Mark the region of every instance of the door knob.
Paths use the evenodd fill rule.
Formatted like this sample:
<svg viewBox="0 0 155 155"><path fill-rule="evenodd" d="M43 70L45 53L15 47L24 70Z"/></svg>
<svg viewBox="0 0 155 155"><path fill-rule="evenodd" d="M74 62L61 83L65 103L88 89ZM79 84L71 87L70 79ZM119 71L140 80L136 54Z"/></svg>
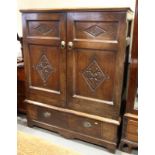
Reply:
<svg viewBox="0 0 155 155"><path fill-rule="evenodd" d="M64 49L66 44L65 41L61 41L61 49Z"/></svg>
<svg viewBox="0 0 155 155"><path fill-rule="evenodd" d="M68 42L68 48L70 51L73 47L73 42Z"/></svg>

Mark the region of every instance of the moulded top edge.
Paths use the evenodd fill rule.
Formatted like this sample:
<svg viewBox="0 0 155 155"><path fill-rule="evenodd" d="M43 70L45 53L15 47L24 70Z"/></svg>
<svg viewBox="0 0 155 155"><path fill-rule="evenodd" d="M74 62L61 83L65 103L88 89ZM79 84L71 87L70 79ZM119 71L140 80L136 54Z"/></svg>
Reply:
<svg viewBox="0 0 155 155"><path fill-rule="evenodd" d="M125 12L123 11L128 12L132 12L132 10L128 7L125 7L121 8L39 8L25 9L21 9L20 12L25 13L30 13L45 12L56 12L60 11L58 12L73 11L107 11L114 12L112 11L119 12Z"/></svg>

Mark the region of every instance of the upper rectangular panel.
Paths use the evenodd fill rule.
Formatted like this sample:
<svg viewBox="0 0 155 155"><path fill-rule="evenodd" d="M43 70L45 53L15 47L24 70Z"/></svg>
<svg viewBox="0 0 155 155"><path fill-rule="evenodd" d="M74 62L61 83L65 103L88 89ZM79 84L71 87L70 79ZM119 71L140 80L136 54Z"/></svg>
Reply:
<svg viewBox="0 0 155 155"><path fill-rule="evenodd" d="M115 44L115 48L113 48L113 50L117 50L117 44L119 41L119 35L120 29L119 29L121 22L125 20L126 18L126 13L122 12L103 12L99 11L101 12L73 12L67 13L67 20L68 24L67 25L68 31L73 35L69 35L69 40L73 40L75 44L75 46L77 46L76 44L77 42L81 42L83 44L87 42L87 44L85 44L85 48L89 48L89 46L93 45L90 43L94 43L99 45L99 47L97 46L96 45L96 49L100 49L100 47L105 49L110 49L106 46L109 42L109 44ZM104 44L104 48L103 46Z"/></svg>
<svg viewBox="0 0 155 155"><path fill-rule="evenodd" d="M110 22L98 21L93 22L87 21L75 21L75 31L74 29L75 34L75 38L78 39L88 39L93 40L91 39L100 40L117 40L118 24L118 22L116 21L108 21Z"/></svg>
<svg viewBox="0 0 155 155"><path fill-rule="evenodd" d="M61 13L24 13L23 16L23 38L27 38L48 39L53 39L51 40L57 39L55 40L61 39L65 39L65 31L61 31L66 28L65 27L64 22L65 24L65 14Z"/></svg>
<svg viewBox="0 0 155 155"><path fill-rule="evenodd" d="M29 21L27 22L28 26L28 35L31 36L43 36L56 37L60 37L59 34L59 23L60 25L59 21Z"/></svg>

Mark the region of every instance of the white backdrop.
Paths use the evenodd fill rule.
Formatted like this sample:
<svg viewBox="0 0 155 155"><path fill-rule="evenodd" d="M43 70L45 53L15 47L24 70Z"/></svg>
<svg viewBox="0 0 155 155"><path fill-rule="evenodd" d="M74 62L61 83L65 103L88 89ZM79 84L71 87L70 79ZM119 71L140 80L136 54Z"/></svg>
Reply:
<svg viewBox="0 0 155 155"><path fill-rule="evenodd" d="M41 8L80 8L85 8L89 7L93 8L100 7L98 8L104 7L102 8L109 7L130 7L134 12L135 4L135 0L17 0L17 16L18 32L19 36L22 36L22 30L21 15L19 11L20 9L24 9Z"/></svg>

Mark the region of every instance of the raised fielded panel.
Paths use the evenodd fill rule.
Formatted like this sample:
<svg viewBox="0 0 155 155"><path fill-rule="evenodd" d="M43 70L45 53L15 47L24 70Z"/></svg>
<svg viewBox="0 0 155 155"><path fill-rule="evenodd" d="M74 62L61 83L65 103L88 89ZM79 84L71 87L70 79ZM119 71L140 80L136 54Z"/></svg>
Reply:
<svg viewBox="0 0 155 155"><path fill-rule="evenodd" d="M26 68L27 88L29 92L27 96L28 98L36 101L40 101L48 104L60 106L65 106L66 102L66 49L61 49L60 45L61 41L66 39L65 15L61 13L48 14L48 13L43 14L31 13L27 14L23 14L23 22L26 27L24 30L24 39L25 45L24 51Z"/></svg>
<svg viewBox="0 0 155 155"><path fill-rule="evenodd" d="M71 12L67 14L67 40L73 42L73 48L67 50L67 82L68 93L67 103L69 108L93 114L111 118L118 119L118 116L121 99L121 94L123 74L125 51L126 24L126 16L121 12L111 12L110 14L106 12ZM120 42L124 41L124 45Z"/></svg>

